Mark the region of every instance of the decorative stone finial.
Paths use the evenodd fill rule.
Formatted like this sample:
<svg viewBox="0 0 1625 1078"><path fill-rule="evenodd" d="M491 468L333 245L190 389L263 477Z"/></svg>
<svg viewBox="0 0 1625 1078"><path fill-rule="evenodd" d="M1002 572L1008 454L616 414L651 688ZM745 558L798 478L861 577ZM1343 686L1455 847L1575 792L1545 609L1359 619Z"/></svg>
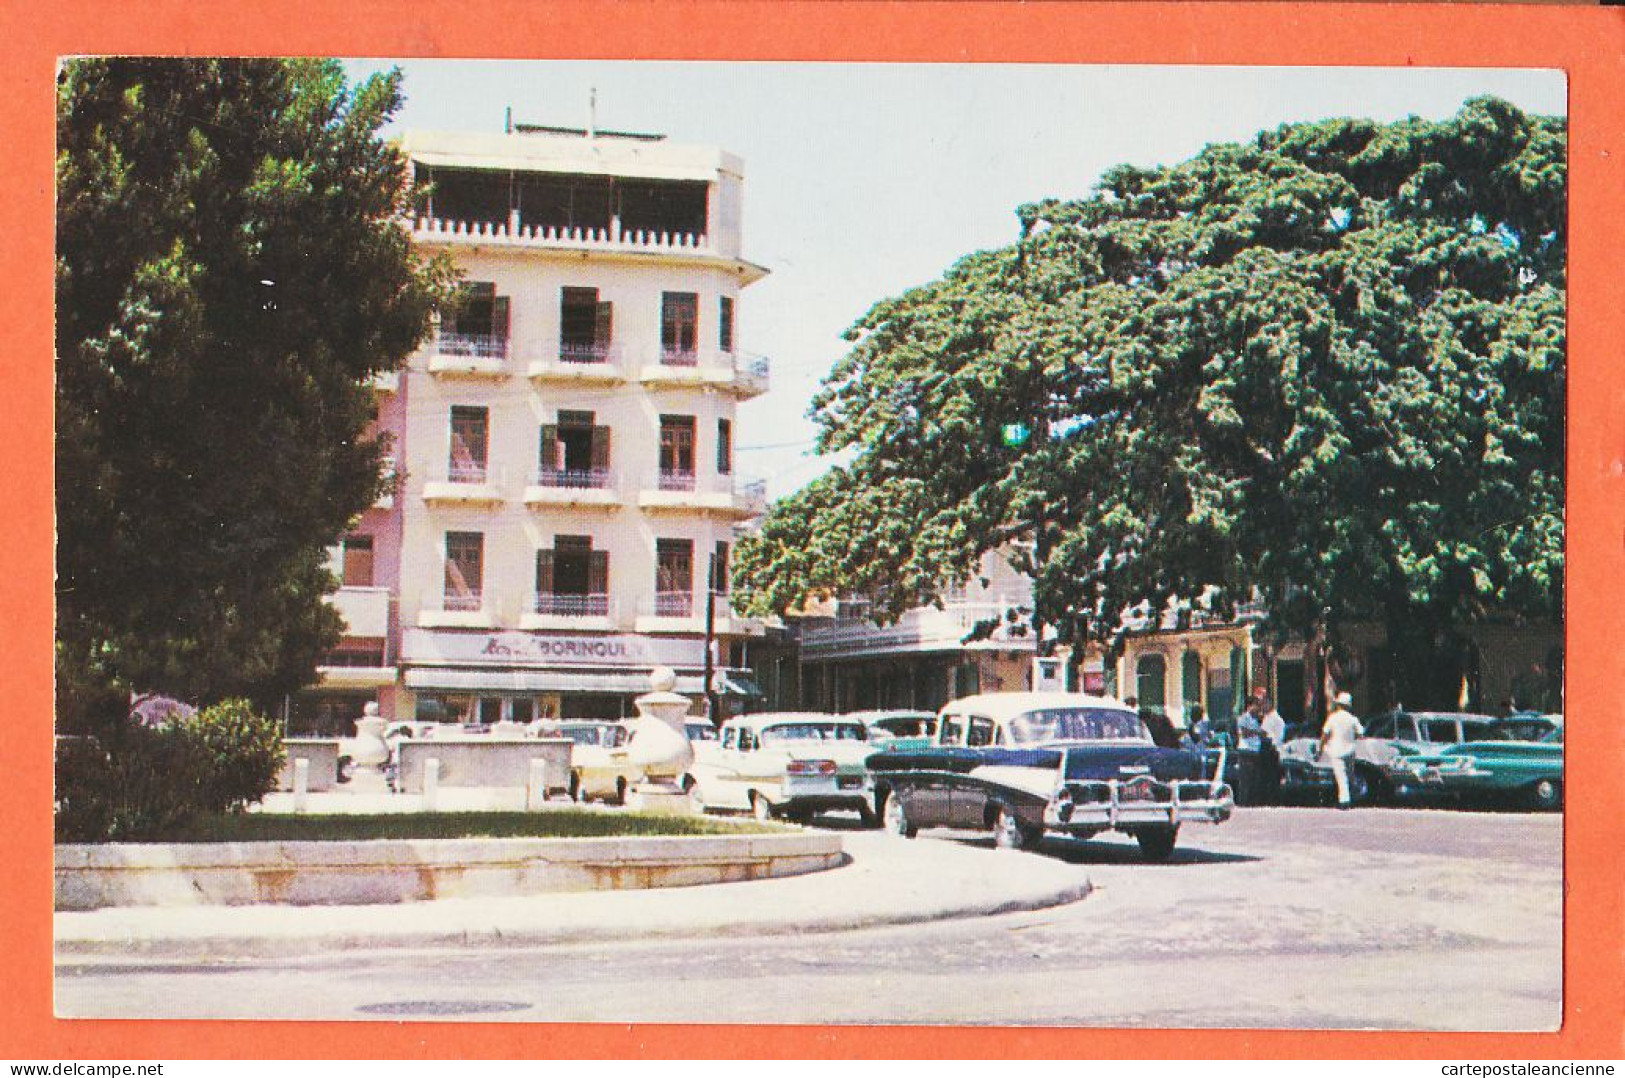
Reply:
<svg viewBox="0 0 1625 1078"><path fill-rule="evenodd" d="M363 716L367 718L374 718L379 716L379 706L377 702L371 701L364 704L363 711Z"/></svg>
<svg viewBox="0 0 1625 1078"><path fill-rule="evenodd" d="M665 666L659 666L652 670L650 676L650 683L653 691L659 693L669 693L674 690L677 682L677 675L672 668Z"/></svg>

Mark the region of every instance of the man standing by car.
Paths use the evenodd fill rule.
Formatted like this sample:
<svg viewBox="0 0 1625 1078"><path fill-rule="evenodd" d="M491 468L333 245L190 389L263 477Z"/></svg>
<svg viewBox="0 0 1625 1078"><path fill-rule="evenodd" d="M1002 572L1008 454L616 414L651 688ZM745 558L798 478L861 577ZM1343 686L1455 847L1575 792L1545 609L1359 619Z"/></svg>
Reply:
<svg viewBox="0 0 1625 1078"><path fill-rule="evenodd" d="M1330 764L1336 785L1339 810L1351 807L1351 800L1348 769L1358 738L1364 734L1363 726L1350 710L1352 698L1348 692L1339 692L1335 698L1335 709L1328 715L1322 728L1319 745L1321 759Z"/></svg>
<svg viewBox="0 0 1625 1078"><path fill-rule="evenodd" d="M1285 720L1274 707L1272 701L1264 689L1258 688L1253 692L1252 709L1261 717L1259 721L1262 735L1260 741L1260 801L1269 804L1278 801L1281 778L1280 751L1285 742Z"/></svg>

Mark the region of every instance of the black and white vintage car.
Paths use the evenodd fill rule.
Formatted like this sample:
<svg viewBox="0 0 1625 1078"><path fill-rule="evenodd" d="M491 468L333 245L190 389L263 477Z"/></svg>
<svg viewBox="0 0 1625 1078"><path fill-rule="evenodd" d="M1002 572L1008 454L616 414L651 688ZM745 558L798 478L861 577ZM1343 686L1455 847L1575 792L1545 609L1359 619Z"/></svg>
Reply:
<svg viewBox="0 0 1625 1078"><path fill-rule="evenodd" d="M991 829L997 845L1007 848L1033 847L1047 830L1081 838L1111 829L1134 835L1147 859L1164 859L1173 852L1180 824L1191 821L1220 823L1232 816L1233 792L1222 780L1223 760L1208 778L1202 756L1180 749L1159 748L1135 711L1112 699L1080 693L988 693L955 701L941 711L933 743L878 752L869 758L879 812L890 831L910 838L921 828Z"/></svg>

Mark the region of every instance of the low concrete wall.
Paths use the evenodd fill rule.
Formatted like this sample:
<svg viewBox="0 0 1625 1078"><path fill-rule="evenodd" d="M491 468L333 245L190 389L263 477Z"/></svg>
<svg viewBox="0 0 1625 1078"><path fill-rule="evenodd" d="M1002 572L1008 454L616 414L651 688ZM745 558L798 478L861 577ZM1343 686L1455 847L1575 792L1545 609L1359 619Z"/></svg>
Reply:
<svg viewBox="0 0 1625 1078"><path fill-rule="evenodd" d="M415 841L58 845L55 852L55 909L66 912L116 906L172 906L260 904L323 905L386 904L444 898L683 886L788 876L836 867L845 859L838 833L808 832L778 835L753 834L686 837L422 840Z"/></svg>
<svg viewBox="0 0 1625 1078"><path fill-rule="evenodd" d="M302 739L283 739L287 757L277 779L277 790L289 791L293 789L294 764L299 759L309 760L307 791L322 792L333 789L338 783L339 740L335 739Z"/></svg>
<svg viewBox="0 0 1625 1078"><path fill-rule="evenodd" d="M544 760L546 785L549 792L567 791L573 742L564 738L527 738L470 737L398 741L396 750L399 755L400 782L403 793L418 794L423 792L424 763L430 759L440 760L439 785L449 787L526 787L529 779L530 760Z"/></svg>

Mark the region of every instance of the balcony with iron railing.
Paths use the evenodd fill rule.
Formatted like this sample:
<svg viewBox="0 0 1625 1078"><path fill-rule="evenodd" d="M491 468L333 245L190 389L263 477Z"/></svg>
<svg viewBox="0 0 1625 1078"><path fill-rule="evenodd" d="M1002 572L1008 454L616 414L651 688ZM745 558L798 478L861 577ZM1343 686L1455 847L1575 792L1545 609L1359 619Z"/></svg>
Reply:
<svg viewBox="0 0 1625 1078"><path fill-rule="evenodd" d="M438 330L430 346L429 372L437 375L488 378L505 376L507 372L507 360L510 349L508 338L504 335L485 333L467 333Z"/></svg>
<svg viewBox="0 0 1625 1078"><path fill-rule="evenodd" d="M424 483L423 499L427 502L460 505L487 505L504 502L505 472L502 468L467 462L449 463L441 476L433 477Z"/></svg>
<svg viewBox="0 0 1625 1078"><path fill-rule="evenodd" d="M731 475L699 475L693 472L660 470L651 481L646 481L639 493L638 507L650 512L690 512L711 514L743 520L762 515L767 507L765 480L737 480Z"/></svg>
<svg viewBox="0 0 1625 1078"><path fill-rule="evenodd" d="M703 595L697 602L695 595L687 591L675 592L658 592L651 596L646 596L639 602L635 631L650 633L669 632L692 633L705 631L706 615ZM763 630L760 620L744 618L733 612L728 593L718 591L710 596L714 606L711 629L719 635L761 634Z"/></svg>
<svg viewBox="0 0 1625 1078"><path fill-rule="evenodd" d="M997 626L991 635L974 642L974 646L1012 650L1032 650L1031 636L1011 633L1011 611L1020 618L1020 608L1008 601L948 601L942 609L923 607L908 611L895 623L880 626L868 618L865 606L852 608L849 614L821 624L809 624L801 630L802 654L809 659L832 659L894 653L912 653L961 649L971 633L990 621Z"/></svg>
<svg viewBox="0 0 1625 1078"><path fill-rule="evenodd" d="M423 607L417 612L417 626L427 628L492 628L495 623L495 614L488 601L491 597L480 591L461 590L448 592L438 596L426 597Z"/></svg>
<svg viewBox="0 0 1625 1078"><path fill-rule="evenodd" d="M615 486L613 472L604 468L574 469L544 468L536 472L524 495L525 503L534 508L553 506L598 507L614 508L622 505L622 498Z"/></svg>
<svg viewBox="0 0 1625 1078"><path fill-rule="evenodd" d="M587 630L608 630L618 627L618 606L607 593L575 593L539 592L533 596L531 608L522 615L520 628L530 630L564 629Z"/></svg>
<svg viewBox="0 0 1625 1078"><path fill-rule="evenodd" d="M766 392L770 382L770 362L766 357L731 351L703 351L662 349L653 358L645 361L638 369L638 380L648 386L705 387L730 390L741 398L752 398Z"/></svg>
<svg viewBox="0 0 1625 1078"><path fill-rule="evenodd" d="M626 381L628 374L623 357L623 350L618 343L574 343L560 342L555 349L531 359L527 366L527 376L537 380L567 381L582 384L611 384Z"/></svg>

